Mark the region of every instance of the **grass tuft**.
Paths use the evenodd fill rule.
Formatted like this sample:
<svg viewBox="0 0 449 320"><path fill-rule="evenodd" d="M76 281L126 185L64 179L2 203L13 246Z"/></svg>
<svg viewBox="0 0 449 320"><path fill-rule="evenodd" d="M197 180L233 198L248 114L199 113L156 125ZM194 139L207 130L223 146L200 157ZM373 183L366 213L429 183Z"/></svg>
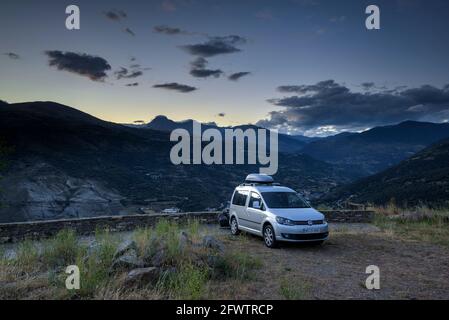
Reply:
<svg viewBox="0 0 449 320"><path fill-rule="evenodd" d="M305 280L294 279L288 278L283 278L280 283L279 292L281 296L288 300L304 300L310 298L310 294L311 286L309 282Z"/></svg>

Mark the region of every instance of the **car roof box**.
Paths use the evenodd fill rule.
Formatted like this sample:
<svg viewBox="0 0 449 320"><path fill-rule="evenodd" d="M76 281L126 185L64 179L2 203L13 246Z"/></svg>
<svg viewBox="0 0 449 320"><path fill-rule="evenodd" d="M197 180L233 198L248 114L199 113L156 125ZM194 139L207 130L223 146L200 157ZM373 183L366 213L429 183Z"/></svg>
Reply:
<svg viewBox="0 0 449 320"><path fill-rule="evenodd" d="M265 184L273 184L274 181L272 177L268 175L264 174L250 174L246 177L245 182L246 183Z"/></svg>

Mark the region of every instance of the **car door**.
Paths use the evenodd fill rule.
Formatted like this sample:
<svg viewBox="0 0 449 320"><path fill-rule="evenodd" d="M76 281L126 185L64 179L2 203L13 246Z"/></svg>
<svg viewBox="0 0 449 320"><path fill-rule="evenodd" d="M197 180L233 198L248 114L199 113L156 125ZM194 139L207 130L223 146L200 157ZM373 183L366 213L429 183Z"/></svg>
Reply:
<svg viewBox="0 0 449 320"><path fill-rule="evenodd" d="M247 200L249 193L248 191L240 190L236 190L232 201L232 206L234 211L238 218L238 222L240 227L248 228L248 216L246 210L246 206Z"/></svg>
<svg viewBox="0 0 449 320"><path fill-rule="evenodd" d="M261 225L265 218L265 210L263 202L261 197L258 193L254 192L251 192L248 204L247 211L246 209L248 216L248 222L249 228L250 228L258 232L261 230Z"/></svg>

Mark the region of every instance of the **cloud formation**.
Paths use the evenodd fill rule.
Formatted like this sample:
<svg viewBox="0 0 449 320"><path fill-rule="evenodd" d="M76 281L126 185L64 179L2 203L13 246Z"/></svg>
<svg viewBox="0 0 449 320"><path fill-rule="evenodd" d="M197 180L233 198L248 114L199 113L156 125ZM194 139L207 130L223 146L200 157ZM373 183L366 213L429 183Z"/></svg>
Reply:
<svg viewBox="0 0 449 320"><path fill-rule="evenodd" d="M103 13L105 16L107 18L114 21L118 21L124 19L128 17L128 15L125 11L121 10L117 10L113 9L114 10L111 10L103 12Z"/></svg>
<svg viewBox="0 0 449 320"><path fill-rule="evenodd" d="M177 91L179 92L186 93L191 92L197 90L197 88L195 87L190 86L182 84L177 83L175 82L171 82L173 83L169 83L159 84L153 85L153 88L160 88L164 89Z"/></svg>
<svg viewBox="0 0 449 320"><path fill-rule="evenodd" d="M116 21L118 21L127 18L127 14L125 11L121 10L117 10L113 9L114 10L111 10L104 12L105 17L111 20Z"/></svg>
<svg viewBox="0 0 449 320"><path fill-rule="evenodd" d="M124 29L124 32L132 36L135 36L135 34L131 29L127 27L127 28Z"/></svg>
<svg viewBox="0 0 449 320"><path fill-rule="evenodd" d="M215 78L219 77L224 73L222 70L218 69L207 69L206 67L208 63L206 59L202 57L198 57L198 58L191 62L191 67L190 74L195 77L200 78L215 77Z"/></svg>
<svg viewBox="0 0 449 320"><path fill-rule="evenodd" d="M229 75L228 79L232 81L237 81L241 78L243 77L251 74L251 72L236 72L238 73L234 73L230 75Z"/></svg>
<svg viewBox="0 0 449 320"><path fill-rule="evenodd" d="M246 39L242 37L235 35L229 35L231 36L217 37L210 37L208 41L199 44L187 45L181 46L181 48L190 54L193 55L205 58L223 54L227 54L239 52L242 50L237 47L238 46L246 43Z"/></svg>
<svg viewBox="0 0 449 320"><path fill-rule="evenodd" d="M278 91L284 93L292 93L296 95L268 100L272 104L286 108L282 110L270 112L268 119L259 121L258 125L270 128L276 128L282 131L315 134L331 128L336 132L347 130L361 130L380 125L392 124L407 120L433 121L440 122L449 119L449 85L441 89L430 85L424 85L417 88L373 91L354 92L344 85L339 84L332 80L325 80L312 85L291 85L278 87ZM373 87L374 84L369 83L364 87Z"/></svg>
<svg viewBox="0 0 449 320"><path fill-rule="evenodd" d="M174 35L185 34L189 34L188 32L176 27L172 27L165 25L158 25L153 28L154 32L169 35Z"/></svg>
<svg viewBox="0 0 449 320"><path fill-rule="evenodd" d="M21 58L17 53L11 52L6 52L8 53L4 53L4 55L11 59L16 60L20 59Z"/></svg>
<svg viewBox="0 0 449 320"><path fill-rule="evenodd" d="M143 75L143 73L140 69L139 70L140 66L136 69L132 70L122 67L118 70L114 72L114 74L117 80L124 79L131 79L139 77ZM138 65L134 65L130 67L133 68L133 66L137 66Z"/></svg>
<svg viewBox="0 0 449 320"><path fill-rule="evenodd" d="M224 117L227 115L223 112L219 113L216 115L219 117Z"/></svg>
<svg viewBox="0 0 449 320"><path fill-rule="evenodd" d="M55 67L59 70L66 71L87 77L94 81L103 81L107 76L107 71L111 70L111 67L107 60L103 58L83 53L68 52L64 52L56 50L45 52L49 59L49 66Z"/></svg>
<svg viewBox="0 0 449 320"><path fill-rule="evenodd" d="M130 83L125 85L125 86L130 87L134 87L139 86L139 83L137 82L133 82L135 83Z"/></svg>

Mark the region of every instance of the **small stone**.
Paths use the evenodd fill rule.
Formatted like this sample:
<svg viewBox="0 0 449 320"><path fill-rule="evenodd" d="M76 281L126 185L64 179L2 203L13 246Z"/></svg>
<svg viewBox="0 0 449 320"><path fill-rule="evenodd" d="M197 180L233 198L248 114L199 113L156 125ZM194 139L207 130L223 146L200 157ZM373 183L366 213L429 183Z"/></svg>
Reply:
<svg viewBox="0 0 449 320"><path fill-rule="evenodd" d="M148 284L153 284L157 282L160 274L159 269L155 267L148 267L146 268L139 268L131 270L127 275L125 279L125 286L141 285Z"/></svg>
<svg viewBox="0 0 449 320"><path fill-rule="evenodd" d="M212 236L207 235L203 237L203 239L202 243L203 247L208 248L222 252L224 251L224 247L223 243Z"/></svg>
<svg viewBox="0 0 449 320"><path fill-rule="evenodd" d="M114 259L119 257L125 254L127 251L132 250L136 251L137 249L137 245L135 242L135 241L130 240L126 240L122 242L121 242L117 248L117 249L114 255Z"/></svg>
<svg viewBox="0 0 449 320"><path fill-rule="evenodd" d="M133 269L140 268L144 265L142 261L138 259L137 254L138 253L134 250L130 249L121 256L115 259L114 260L111 267L111 271L128 270Z"/></svg>

